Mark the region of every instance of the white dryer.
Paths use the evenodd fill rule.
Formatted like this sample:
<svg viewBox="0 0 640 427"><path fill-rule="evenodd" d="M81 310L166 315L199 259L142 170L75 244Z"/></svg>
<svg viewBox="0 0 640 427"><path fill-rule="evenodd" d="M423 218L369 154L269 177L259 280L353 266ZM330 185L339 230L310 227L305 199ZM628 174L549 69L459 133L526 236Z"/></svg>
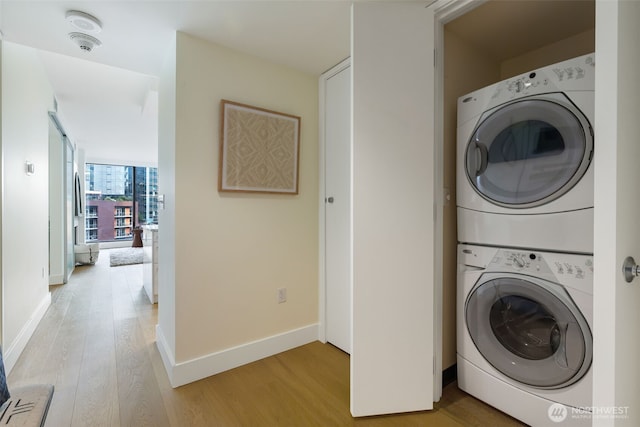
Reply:
<svg viewBox="0 0 640 427"><path fill-rule="evenodd" d="M593 253L593 141L595 56L590 54L539 69L508 79L458 98L457 156L457 188L458 242L509 247L532 248L581 253Z"/></svg>
<svg viewBox="0 0 640 427"><path fill-rule="evenodd" d="M591 425L592 380L593 260L591 256L466 245L458 245L457 342L457 362L458 384L461 389L524 422L533 426L557 425L558 417L562 417L563 425Z"/></svg>

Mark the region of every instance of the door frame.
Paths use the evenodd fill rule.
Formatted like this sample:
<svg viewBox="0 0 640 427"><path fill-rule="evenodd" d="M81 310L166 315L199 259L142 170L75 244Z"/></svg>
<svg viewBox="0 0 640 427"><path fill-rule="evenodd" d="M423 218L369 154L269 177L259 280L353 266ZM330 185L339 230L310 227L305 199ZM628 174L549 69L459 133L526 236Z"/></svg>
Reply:
<svg viewBox="0 0 640 427"><path fill-rule="evenodd" d="M325 93L327 81L332 77L349 67L351 63L350 57L342 61L323 73L319 78L319 138L318 142L319 172L318 213L319 250L318 254L319 258L318 263L319 315L318 339L323 343L327 343L326 332L327 325L326 316L326 310L327 306L326 301L326 273L325 275L326 263L325 254L326 248L325 241L326 237L325 192L326 146L325 123L326 119L325 114ZM350 286L353 285L350 278Z"/></svg>
<svg viewBox="0 0 640 427"><path fill-rule="evenodd" d="M434 219L434 271L434 301L440 301L439 305L434 303L434 376L433 393L434 401L439 401L442 394L443 319L443 273L444 223L444 206L449 195L444 186L444 111L443 107L444 101L444 26L449 22L461 16L488 0L435 0L426 7L433 9L434 25L434 121L434 189L434 208L435 212Z"/></svg>

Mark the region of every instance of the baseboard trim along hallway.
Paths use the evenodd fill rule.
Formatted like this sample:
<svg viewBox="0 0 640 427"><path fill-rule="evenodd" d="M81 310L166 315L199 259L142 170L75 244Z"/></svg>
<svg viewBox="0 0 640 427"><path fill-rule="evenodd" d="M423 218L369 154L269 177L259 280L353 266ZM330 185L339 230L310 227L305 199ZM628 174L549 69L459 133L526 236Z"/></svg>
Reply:
<svg viewBox="0 0 640 427"><path fill-rule="evenodd" d="M303 327L210 354L184 362L176 363L160 326L156 325L156 343L169 378L171 385L175 388L264 358L313 342L318 340L318 323Z"/></svg>
<svg viewBox="0 0 640 427"><path fill-rule="evenodd" d="M11 372L21 354L27 345L38 325L44 316L51 303L51 293L47 292L46 296L41 301L31 317L19 333L17 337L7 348L3 350L5 368L8 375Z"/></svg>

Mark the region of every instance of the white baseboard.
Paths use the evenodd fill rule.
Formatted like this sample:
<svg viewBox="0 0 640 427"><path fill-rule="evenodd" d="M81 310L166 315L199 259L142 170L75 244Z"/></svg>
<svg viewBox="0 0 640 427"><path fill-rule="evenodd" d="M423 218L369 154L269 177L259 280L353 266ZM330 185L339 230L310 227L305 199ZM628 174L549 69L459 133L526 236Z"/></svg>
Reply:
<svg viewBox="0 0 640 427"><path fill-rule="evenodd" d="M307 326L224 350L184 362L176 363L160 327L156 326L156 342L171 384L174 388L223 372L288 350L318 340L318 323Z"/></svg>
<svg viewBox="0 0 640 427"><path fill-rule="evenodd" d="M28 342L42 318L43 318L48 308L51 304L51 293L47 292L46 296L42 300L32 315L23 327L14 341L5 349L3 349L3 355L6 374L8 375L11 371Z"/></svg>
<svg viewBox="0 0 640 427"><path fill-rule="evenodd" d="M156 346L158 349L170 382L175 389L174 380L173 368L175 365L175 361L171 348L167 342L164 334L159 324L156 324Z"/></svg>

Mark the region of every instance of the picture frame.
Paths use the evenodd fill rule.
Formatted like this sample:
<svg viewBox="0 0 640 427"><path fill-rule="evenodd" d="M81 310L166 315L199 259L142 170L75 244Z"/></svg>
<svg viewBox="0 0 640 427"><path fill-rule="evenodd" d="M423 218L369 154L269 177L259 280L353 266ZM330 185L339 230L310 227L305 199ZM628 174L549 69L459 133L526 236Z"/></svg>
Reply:
<svg viewBox="0 0 640 427"><path fill-rule="evenodd" d="M301 117L222 99L220 103L220 139L218 191L223 192L274 193L298 195L300 129Z"/></svg>

